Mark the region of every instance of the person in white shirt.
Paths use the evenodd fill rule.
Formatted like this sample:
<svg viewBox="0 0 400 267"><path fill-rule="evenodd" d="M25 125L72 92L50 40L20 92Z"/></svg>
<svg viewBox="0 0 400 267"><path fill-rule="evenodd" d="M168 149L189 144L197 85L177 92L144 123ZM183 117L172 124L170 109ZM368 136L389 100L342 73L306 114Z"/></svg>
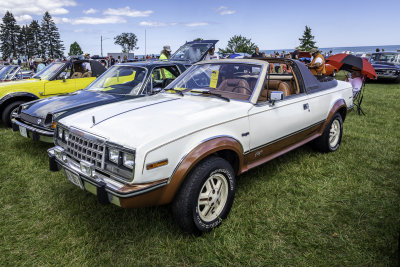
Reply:
<svg viewBox="0 0 400 267"><path fill-rule="evenodd" d="M361 89L363 85L363 78L360 71L356 70L352 70L350 74L351 74L351 76L350 78L346 76L345 81L346 81L350 82L353 88L353 96L355 96Z"/></svg>
<svg viewBox="0 0 400 267"><path fill-rule="evenodd" d="M205 60L218 60L219 58L218 54L215 54L215 47L212 47L204 59Z"/></svg>
<svg viewBox="0 0 400 267"><path fill-rule="evenodd" d="M91 67L90 62L85 62L83 63L83 67L85 71L86 72L91 72ZM85 59L89 60L90 58L90 54L86 53L85 55Z"/></svg>

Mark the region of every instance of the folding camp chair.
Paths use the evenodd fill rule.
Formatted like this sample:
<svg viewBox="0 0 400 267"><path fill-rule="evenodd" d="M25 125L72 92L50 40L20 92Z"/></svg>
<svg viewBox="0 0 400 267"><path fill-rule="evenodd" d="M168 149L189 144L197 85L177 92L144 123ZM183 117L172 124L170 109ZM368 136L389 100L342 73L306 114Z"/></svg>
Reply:
<svg viewBox="0 0 400 267"><path fill-rule="evenodd" d="M365 81L364 81L362 86L360 90L353 96L353 103L357 109L357 111L358 115L362 115L361 114L365 116L365 114L361 106L362 104L363 99L363 95L365 88Z"/></svg>

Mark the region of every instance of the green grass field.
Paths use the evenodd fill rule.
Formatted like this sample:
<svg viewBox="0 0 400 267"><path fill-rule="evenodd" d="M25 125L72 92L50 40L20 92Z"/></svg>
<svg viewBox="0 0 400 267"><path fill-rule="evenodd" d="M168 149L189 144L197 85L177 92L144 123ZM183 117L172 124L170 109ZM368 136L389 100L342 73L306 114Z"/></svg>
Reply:
<svg viewBox="0 0 400 267"><path fill-rule="evenodd" d="M125 210L113 205L104 206L97 203L96 197L69 183L61 172L53 173L49 171L46 151L51 145L35 143L0 125L0 266L77 265L91 266L108 265L200 265L205 266L238 265L301 266L395 266L399 265L398 244L400 224L400 84L373 84L367 84L363 105L367 116L358 116L354 111L349 113L344 125L344 133L341 147L336 153L322 154L314 151L307 145L300 148L238 177L237 192L233 207L227 220L221 226L210 233L197 237L183 234L174 222L167 206L141 209Z"/></svg>

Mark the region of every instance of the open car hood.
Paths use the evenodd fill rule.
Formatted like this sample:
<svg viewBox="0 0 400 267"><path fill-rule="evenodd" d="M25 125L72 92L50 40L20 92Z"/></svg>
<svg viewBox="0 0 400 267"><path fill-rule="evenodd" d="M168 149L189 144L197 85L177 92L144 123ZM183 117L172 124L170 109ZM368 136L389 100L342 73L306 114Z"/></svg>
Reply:
<svg viewBox="0 0 400 267"><path fill-rule="evenodd" d="M194 41L188 42L186 43L182 46L172 55L171 56L170 60L173 61L186 62L192 64L193 64L203 59L210 50L213 46L214 47L218 40L200 40L198 41ZM181 52L183 50L187 47L192 47L201 46L205 44L211 44L208 48L207 50L203 51L203 53L200 53L200 55L199 59L197 60L194 59L194 55L188 50L184 55L183 53L182 57L177 58L177 57ZM198 57L199 53L195 56Z"/></svg>

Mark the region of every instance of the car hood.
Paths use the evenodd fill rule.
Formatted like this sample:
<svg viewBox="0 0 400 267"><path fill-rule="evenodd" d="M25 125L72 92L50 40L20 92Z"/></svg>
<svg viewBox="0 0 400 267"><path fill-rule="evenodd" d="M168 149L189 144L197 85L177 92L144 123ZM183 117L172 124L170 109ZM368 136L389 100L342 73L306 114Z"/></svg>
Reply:
<svg viewBox="0 0 400 267"><path fill-rule="evenodd" d="M22 112L35 117L44 118L46 117L48 113L53 113L52 114L75 110L80 111L80 110L113 102L131 98L132 96L119 95L96 92L81 90L71 94L55 96L37 101L31 102L33 103L27 105Z"/></svg>
<svg viewBox="0 0 400 267"><path fill-rule="evenodd" d="M0 90L1 90L5 87L13 86L17 85L33 83L41 82L41 80L39 79L22 79L24 80L13 81L9 81L5 83L0 83Z"/></svg>
<svg viewBox="0 0 400 267"><path fill-rule="evenodd" d="M33 84L37 84L42 82L41 80L35 79L25 79L23 80L14 81L4 82L0 83L0 98L10 92L17 92L22 90L25 88L30 88Z"/></svg>
<svg viewBox="0 0 400 267"><path fill-rule="evenodd" d="M150 96L101 106L83 111L69 116L58 121L63 125L71 127L103 137L112 142L129 147L136 148L151 142L158 144L176 139L196 131L239 118L247 115L252 105L247 102L233 101L227 102L223 100L211 97L186 95L183 97L164 93L153 96Z"/></svg>

